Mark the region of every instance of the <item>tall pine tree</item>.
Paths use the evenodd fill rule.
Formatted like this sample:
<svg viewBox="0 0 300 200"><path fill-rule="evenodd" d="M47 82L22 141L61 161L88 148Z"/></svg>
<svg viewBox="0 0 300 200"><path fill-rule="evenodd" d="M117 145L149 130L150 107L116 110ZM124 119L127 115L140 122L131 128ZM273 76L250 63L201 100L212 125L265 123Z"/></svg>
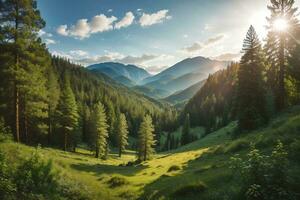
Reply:
<svg viewBox="0 0 300 200"><path fill-rule="evenodd" d="M95 145L95 157L97 158L101 158L105 159L107 155L108 135L108 129L109 127L107 123L107 118L105 113L105 109L102 103L97 103L94 108L93 119L94 125L93 130Z"/></svg>
<svg viewBox="0 0 300 200"><path fill-rule="evenodd" d="M61 93L59 102L56 113L58 125L61 130L63 134L63 142L64 140L63 147L64 151L68 150L73 145L72 143L72 139L76 133L76 129L78 128L78 123L79 117L78 110L76 102L75 97L72 90L70 85L70 81L67 75L65 75L64 82Z"/></svg>
<svg viewBox="0 0 300 200"><path fill-rule="evenodd" d="M297 8L294 8L295 0L270 0L270 4L268 7L271 13L270 17L267 18L269 23L268 28L268 36L265 48L268 64L268 84L271 88L275 97L275 104L277 110L282 110L287 104L287 98L288 94L287 87L288 78L287 73L288 58L295 47L297 43L295 39L296 34L299 29L299 23L297 17Z"/></svg>
<svg viewBox="0 0 300 200"><path fill-rule="evenodd" d="M240 63L240 67L238 72L237 93L237 107L239 128L243 130L249 130L253 129L266 122L265 100L263 82L263 66L264 66L262 50L260 42L253 26L251 26L248 31L243 45L243 50L244 54L241 59Z"/></svg>
<svg viewBox="0 0 300 200"><path fill-rule="evenodd" d="M144 161L149 160L154 153L155 151L153 146L154 146L156 142L154 139L154 127L152 123L152 119L150 115L146 115L143 119L142 123L141 123L139 131L138 146L138 157L139 161Z"/></svg>
<svg viewBox="0 0 300 200"><path fill-rule="evenodd" d="M181 142L181 146L182 145L188 144L191 140L190 131L190 116L191 115L187 114L185 120L182 130Z"/></svg>
<svg viewBox="0 0 300 200"><path fill-rule="evenodd" d="M119 156L120 158L122 154L126 148L126 147L128 144L128 127L126 118L125 114L121 113L119 118L118 121L118 128L117 132L118 136L118 144L119 152Z"/></svg>
<svg viewBox="0 0 300 200"><path fill-rule="evenodd" d="M6 68L6 72L5 76L9 81L6 88L9 92L11 99L8 98L6 103L9 110L13 110L13 113L9 113L12 118L11 123L17 143L21 138L20 133L24 133L23 138L28 141L28 128L30 127L32 132L37 131L43 126L39 123L36 127L37 118L42 118L46 117L45 108L45 82L43 81L45 69L47 65L47 54L45 50L45 46L43 46L37 36L37 32L44 27L45 23L41 17L35 0L4 0L0 2L0 20L1 26L0 31L1 49L5 49L5 60L2 64L2 67Z"/></svg>

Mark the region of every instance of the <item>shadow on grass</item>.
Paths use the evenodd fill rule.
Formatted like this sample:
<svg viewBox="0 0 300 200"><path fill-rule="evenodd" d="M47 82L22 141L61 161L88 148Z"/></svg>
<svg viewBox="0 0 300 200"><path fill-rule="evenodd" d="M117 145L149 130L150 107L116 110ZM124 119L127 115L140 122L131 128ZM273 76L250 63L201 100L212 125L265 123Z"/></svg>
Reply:
<svg viewBox="0 0 300 200"><path fill-rule="evenodd" d="M146 168L147 167L142 165L134 166L119 166L104 164L91 164L81 163L79 164L72 164L71 167L79 171L91 172L97 175L110 174L117 174L125 176L133 176L137 174L139 172Z"/></svg>
<svg viewBox="0 0 300 200"><path fill-rule="evenodd" d="M225 181L229 182L231 178L230 174L231 172L225 166L229 157L222 156L219 155L211 157L201 157L201 156L191 160L184 166L179 174L173 175L170 173L166 173L162 175L157 179L143 188L143 193L140 199L143 200L154 200L159 199L164 197L168 197L174 200L179 200L202 199L208 199L201 197L207 196L207 191L203 191L203 193L193 193L192 191L180 196L173 195L179 189L185 186L190 185L197 184L200 182L202 182L210 187L218 188L219 187L223 187Z"/></svg>

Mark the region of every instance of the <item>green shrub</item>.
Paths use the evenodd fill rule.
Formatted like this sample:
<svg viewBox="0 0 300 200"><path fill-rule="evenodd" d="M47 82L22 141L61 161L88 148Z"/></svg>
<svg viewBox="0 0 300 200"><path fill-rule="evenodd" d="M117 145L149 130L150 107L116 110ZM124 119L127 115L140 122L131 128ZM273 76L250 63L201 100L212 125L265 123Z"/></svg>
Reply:
<svg viewBox="0 0 300 200"><path fill-rule="evenodd" d="M242 159L238 157L232 157L232 167L239 180L241 183L241 189L239 195L244 196L244 199L259 200L264 199L262 200L292 199L292 193L289 188L288 176L287 175L288 167L287 152L285 151L281 142L279 142L273 150L271 156L262 155L259 150L252 146L251 150L248 154L246 159Z"/></svg>
<svg viewBox="0 0 300 200"><path fill-rule="evenodd" d="M174 197L178 197L194 195L198 195L205 191L207 188L207 186L203 183L201 182L197 182L199 183L196 183L188 185L183 186L177 189L173 194Z"/></svg>
<svg viewBox="0 0 300 200"><path fill-rule="evenodd" d="M12 140L12 133L9 127L5 125L4 120L3 118L0 118L0 142L6 141L8 140Z"/></svg>
<svg viewBox="0 0 300 200"><path fill-rule="evenodd" d="M15 160L11 160L5 159L9 156L0 152L0 199L9 199L13 200L18 199L34 200L41 199L65 199L82 200L89 199L87 194L87 190L81 185L77 185L74 181L58 175L58 173L53 173L52 161L44 161L41 157L37 150L33 155L28 158L18 158ZM18 163L11 163L16 161L17 159Z"/></svg>
<svg viewBox="0 0 300 200"><path fill-rule="evenodd" d="M168 172L177 171L181 169L180 166L176 165L172 165L168 170Z"/></svg>
<svg viewBox="0 0 300 200"><path fill-rule="evenodd" d="M127 180L127 179L124 178L119 176L115 176L113 177L107 182L111 188L119 187L129 183Z"/></svg>

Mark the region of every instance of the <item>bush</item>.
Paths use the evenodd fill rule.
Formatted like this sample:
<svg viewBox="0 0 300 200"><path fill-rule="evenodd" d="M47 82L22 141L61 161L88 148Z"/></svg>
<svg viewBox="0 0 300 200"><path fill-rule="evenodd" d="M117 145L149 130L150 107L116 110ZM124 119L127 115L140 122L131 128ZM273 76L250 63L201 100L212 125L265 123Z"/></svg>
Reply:
<svg viewBox="0 0 300 200"><path fill-rule="evenodd" d="M129 183L125 178L117 176L112 177L107 183L110 185L111 188L119 187L121 186Z"/></svg>
<svg viewBox="0 0 300 200"><path fill-rule="evenodd" d="M26 159L18 158L17 164L13 161L9 161L5 158L8 156L0 152L0 199L26 199L30 200L43 199L67 199L82 200L89 199L85 193L84 187L74 187L75 183L73 180L68 182L69 179L63 178L56 173L54 173L52 163L51 161L44 161L41 157L37 149L33 155Z"/></svg>
<svg viewBox="0 0 300 200"><path fill-rule="evenodd" d="M12 133L9 127L5 126L4 119L2 118L0 118L0 142L6 141L8 140L12 140Z"/></svg>
<svg viewBox="0 0 300 200"><path fill-rule="evenodd" d="M172 165L168 170L168 172L177 171L181 169L178 165Z"/></svg>
<svg viewBox="0 0 300 200"><path fill-rule="evenodd" d="M233 170L234 168L234 173L238 174L238 178L241 182L241 189L239 195L244 196L244 199L258 200L263 199L263 200L286 199L291 199L292 193L289 189L289 185L287 173L288 166L287 153L283 148L283 144L279 141L275 148L273 150L271 156L262 155L259 150L252 146L251 150L248 154L246 159L244 160L238 157L231 157Z"/></svg>
<svg viewBox="0 0 300 200"><path fill-rule="evenodd" d="M203 192L207 189L207 187L204 183L200 182L197 183L188 185L186 185L181 187L176 190L173 194L174 197L178 197L194 195L198 195Z"/></svg>

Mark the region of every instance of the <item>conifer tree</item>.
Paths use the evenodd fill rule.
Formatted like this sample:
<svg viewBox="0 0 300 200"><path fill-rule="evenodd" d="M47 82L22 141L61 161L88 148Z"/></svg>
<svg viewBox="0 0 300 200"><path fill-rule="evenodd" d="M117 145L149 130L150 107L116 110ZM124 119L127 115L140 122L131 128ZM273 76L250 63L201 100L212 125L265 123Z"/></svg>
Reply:
<svg viewBox="0 0 300 200"><path fill-rule="evenodd" d="M79 117L78 110L75 98L72 90L70 85L70 81L67 75L65 75L64 82L61 93L59 102L56 113L58 125L61 130L63 134L63 142L64 140L63 148L65 152L72 145L71 143L71 139L74 138L75 133L76 135L76 130L78 127L78 123Z"/></svg>
<svg viewBox="0 0 300 200"><path fill-rule="evenodd" d="M243 50L244 54L241 59L240 63L240 67L238 72L237 93L237 107L239 128L243 130L248 130L253 129L262 124L266 121L265 101L263 84L263 68L264 64L263 60L263 56L260 42L256 33L252 25L248 30L243 46Z"/></svg>
<svg viewBox="0 0 300 200"><path fill-rule="evenodd" d="M300 103L300 44L298 44L296 48L293 51L290 58L289 59L290 66L289 70L289 74L291 75L294 80L296 85L295 84L296 90L296 98L297 103ZM299 33L299 39L300 37L300 31Z"/></svg>
<svg viewBox="0 0 300 200"><path fill-rule="evenodd" d="M35 93L43 96L42 92L40 93L36 92L38 90L45 86L43 82L30 85L34 83L31 79L31 73L35 74L34 80L40 80L40 77L43 73L43 65L39 61L38 57L40 56L36 50L36 46L41 46L39 41L37 39L37 32L44 27L45 23L42 19L37 8L37 4L35 0L4 0L0 2L0 7L1 39L1 48L5 48L8 55L3 67L7 68L8 78L11 82L7 89L13 93L12 98L13 108L14 113L13 114L14 119L12 124L16 140L18 143L20 140L20 133L24 131L26 135L28 124L29 116L31 108L35 103L30 102L28 93L35 91ZM40 118L41 114L41 109L36 109L40 111L35 112ZM38 101L39 107L45 108L41 105ZM19 113L23 112L22 115ZM23 120L21 125L22 118Z"/></svg>
<svg viewBox="0 0 300 200"><path fill-rule="evenodd" d="M96 150L95 157L97 158L101 158L105 159L107 155L108 135L108 130L109 126L107 124L107 118L105 113L105 109L102 103L97 103L94 108L93 119L94 125L94 129L93 131L95 140L95 152Z"/></svg>
<svg viewBox="0 0 300 200"><path fill-rule="evenodd" d="M54 71L52 67L49 67L48 70L48 74L47 84L48 96L47 94L48 100L48 140L48 144L52 144L51 143L53 132L54 121L55 115L55 111L57 107L59 101L60 93L60 87L58 82L58 78Z"/></svg>
<svg viewBox="0 0 300 200"><path fill-rule="evenodd" d="M294 8L295 0L271 0L268 8L272 14L267 18L269 23L268 27L269 31L267 41L265 48L266 53L268 62L268 79L269 85L273 91L275 98L275 102L277 110L282 110L287 104L287 90L286 86L287 80L287 66L288 58L295 47L297 43L295 39L296 34L299 29L299 23L297 17L297 8ZM279 26L286 26L284 27L277 27L278 20L283 24L279 24Z"/></svg>
<svg viewBox="0 0 300 200"><path fill-rule="evenodd" d="M187 144L191 141L190 130L190 116L191 115L187 114L185 120L182 130L181 143L183 145Z"/></svg>
<svg viewBox="0 0 300 200"><path fill-rule="evenodd" d="M152 119L150 115L146 115L143 119L143 120L140 126L139 132L138 153L138 157L139 161L145 161L151 158L155 151L153 147L154 146L156 142L154 139L154 127L152 123Z"/></svg>
<svg viewBox="0 0 300 200"><path fill-rule="evenodd" d="M122 112L118 120L118 131L117 129L118 137L118 142L119 152L119 156L120 158L125 149L128 144L128 128L127 124L126 117Z"/></svg>

